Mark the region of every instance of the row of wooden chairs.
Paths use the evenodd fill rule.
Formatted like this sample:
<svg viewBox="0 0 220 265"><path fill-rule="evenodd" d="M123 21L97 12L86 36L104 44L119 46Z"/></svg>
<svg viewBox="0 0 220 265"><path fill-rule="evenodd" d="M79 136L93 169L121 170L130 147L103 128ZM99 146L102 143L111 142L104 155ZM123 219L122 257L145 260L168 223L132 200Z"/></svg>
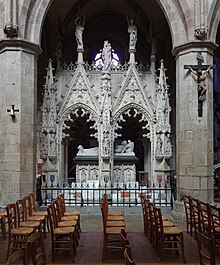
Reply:
<svg viewBox="0 0 220 265"><path fill-rule="evenodd" d="M186 218L187 232L197 240L199 256L201 264L210 264L214 265L216 262L216 257L220 256L220 208L185 194L183 197L184 206L185 210Z"/></svg>
<svg viewBox="0 0 220 265"><path fill-rule="evenodd" d="M192 237L194 232L197 230L207 235L208 236L213 236L217 245L220 246L220 208L195 198L191 196L185 194L183 197L186 219L187 231Z"/></svg>
<svg viewBox="0 0 220 265"><path fill-rule="evenodd" d="M172 222L168 220L167 216L162 215L161 209L147 199L145 195L141 195L142 208L144 224L144 233L149 239L155 249L159 254L162 261L164 260L164 252L169 250L173 250L178 253L181 252L184 263L186 262L184 250L184 238L183 231Z"/></svg>
<svg viewBox="0 0 220 265"><path fill-rule="evenodd" d="M30 193L20 200L18 200L14 203L8 204L6 207L8 227L8 245L6 257L6 260L16 251L23 248L25 249L29 236L37 231L41 232L43 228L45 236L46 233L47 212L42 212L34 211L35 207L35 197L33 193Z"/></svg>
<svg viewBox="0 0 220 265"><path fill-rule="evenodd" d="M44 238L42 232L35 232L29 236L25 248L18 249L17 251L13 252L13 253L8 259L5 265L21 264L25 265L30 264L29 261L30 259L33 265L47 265L47 261L45 249ZM27 255L29 256L27 258L26 254Z"/></svg>
<svg viewBox="0 0 220 265"><path fill-rule="evenodd" d="M106 258L106 254L109 249L111 249L120 250L123 255L125 247L125 243L127 239L126 225L123 211L110 211L108 205L108 201L107 194L103 194L103 197L102 202L100 206L102 215L103 227L103 244L102 261L104 262Z"/></svg>
<svg viewBox="0 0 220 265"><path fill-rule="evenodd" d="M49 222L50 226L51 241L52 255L52 261L54 261L56 252L59 250L69 250L72 263L74 262L79 239L81 230L80 223L80 213L77 211L71 212L67 212L65 206L65 202L64 195L60 194L57 198L52 201L52 204L47 207L48 217Z"/></svg>

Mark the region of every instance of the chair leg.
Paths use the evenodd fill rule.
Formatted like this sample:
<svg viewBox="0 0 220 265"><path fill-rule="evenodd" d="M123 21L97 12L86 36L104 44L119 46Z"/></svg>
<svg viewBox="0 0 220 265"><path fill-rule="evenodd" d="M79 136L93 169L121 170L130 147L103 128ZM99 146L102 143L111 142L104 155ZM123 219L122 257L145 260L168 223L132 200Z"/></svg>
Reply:
<svg viewBox="0 0 220 265"><path fill-rule="evenodd" d="M181 235L180 241L181 239L181 250L182 254L181 252L183 258L183 262L186 263L185 255L184 248L184 243L183 232Z"/></svg>

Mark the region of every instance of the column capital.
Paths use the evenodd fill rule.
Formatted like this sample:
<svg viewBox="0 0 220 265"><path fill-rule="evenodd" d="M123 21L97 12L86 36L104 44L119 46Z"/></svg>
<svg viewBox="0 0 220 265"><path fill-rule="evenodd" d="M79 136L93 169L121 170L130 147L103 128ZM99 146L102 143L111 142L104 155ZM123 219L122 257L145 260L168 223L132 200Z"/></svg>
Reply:
<svg viewBox="0 0 220 265"><path fill-rule="evenodd" d="M23 39L19 39L15 38L17 39L4 39L0 40L0 53L2 53L6 51L24 51L28 53L35 54L33 55L38 55L42 53L42 49L41 48L38 44L31 42L28 41Z"/></svg>
<svg viewBox="0 0 220 265"><path fill-rule="evenodd" d="M213 51L217 49L218 47L218 45L216 43L208 41L193 41L191 42L185 43L181 45L174 47L173 51L172 49L172 54L176 57L180 56L178 55L184 55L182 54L188 53L192 51L196 52L201 51L208 50L206 51L213 55Z"/></svg>

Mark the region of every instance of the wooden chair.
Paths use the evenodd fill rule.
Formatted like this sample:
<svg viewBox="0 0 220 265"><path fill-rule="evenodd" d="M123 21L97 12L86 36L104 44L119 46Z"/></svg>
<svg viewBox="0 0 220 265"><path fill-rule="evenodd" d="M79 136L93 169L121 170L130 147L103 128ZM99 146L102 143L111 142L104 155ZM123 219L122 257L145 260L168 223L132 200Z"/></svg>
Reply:
<svg viewBox="0 0 220 265"><path fill-rule="evenodd" d="M22 249L16 251L11 255L10 255L5 264L6 265L21 264L26 265L25 251Z"/></svg>
<svg viewBox="0 0 220 265"><path fill-rule="evenodd" d="M30 197L29 206L30 204L30 215L43 216L47 216L47 211L37 211L36 208L36 197L34 192L32 192L27 195L28 196Z"/></svg>
<svg viewBox="0 0 220 265"><path fill-rule="evenodd" d="M24 197L24 201L26 209L26 220L31 221L37 221L41 223L41 226L43 230L45 238L47 238L46 237L47 227L49 231L47 212L46 214L45 211L39 211L36 212L33 210L34 208L33 204L35 204L31 201L35 198L32 192L31 194L29 194Z"/></svg>
<svg viewBox="0 0 220 265"><path fill-rule="evenodd" d="M6 219L7 213L5 212L0 212L0 228L2 232L2 235L3 239L6 239Z"/></svg>
<svg viewBox="0 0 220 265"><path fill-rule="evenodd" d="M189 196L185 194L184 194L183 198L185 213L187 229L187 233L191 234L189 235L192 236L193 234L193 220L192 205L192 201L191 196Z"/></svg>
<svg viewBox="0 0 220 265"><path fill-rule="evenodd" d="M124 250L124 264L127 265L135 265L135 263L132 259L131 251L131 247L128 245L127 245Z"/></svg>
<svg viewBox="0 0 220 265"><path fill-rule="evenodd" d="M35 231L37 231L35 230L41 231L41 223L40 221L28 220L27 219L27 214L25 201L24 199L20 199L19 201L18 199L16 203L17 207L18 225L20 227L33 227Z"/></svg>
<svg viewBox="0 0 220 265"><path fill-rule="evenodd" d="M47 265L47 262L45 248L44 240L42 232L38 232L33 234L28 238L28 252L31 258L32 262L33 265Z"/></svg>
<svg viewBox="0 0 220 265"><path fill-rule="evenodd" d="M145 193L143 196L143 194L140 196L141 200L142 212L143 218L144 230L144 234L147 238L148 234L150 222L149 211L148 212L147 201Z"/></svg>
<svg viewBox="0 0 220 265"><path fill-rule="evenodd" d="M212 227L211 222L210 208L208 203L198 200L197 200L199 211L199 215L200 215L199 219L200 219L199 231L204 234L205 234L209 237L212 237L213 235Z"/></svg>
<svg viewBox="0 0 220 265"><path fill-rule="evenodd" d="M7 260L12 253L17 250L22 248L26 248L27 240L29 236L33 233L35 229L32 227L19 227L18 224L17 207L16 203L11 203L13 204L8 204L6 207L8 223L8 246L7 250L6 259Z"/></svg>
<svg viewBox="0 0 220 265"><path fill-rule="evenodd" d="M122 211L109 211L108 202L107 194L105 192L103 195L103 202L102 200L104 207L105 205L108 214L108 218L114 220L114 215L115 217L115 219L118 220L124 220L124 212Z"/></svg>
<svg viewBox="0 0 220 265"><path fill-rule="evenodd" d="M57 225L58 227L73 226L75 227L76 235L78 240L80 238L80 234L81 230L79 222L80 222L79 217L80 216L73 214L75 215L64 215L62 211L62 207L58 198L56 198L52 203L52 208L55 212L55 217L57 220ZM78 245L78 241L77 239L77 243Z"/></svg>
<svg viewBox="0 0 220 265"><path fill-rule="evenodd" d="M199 256L201 265L205 265L207 264L214 265L216 264L215 259L215 243L213 238L211 237L209 237L203 233L202 233L197 230L195 232L198 248Z"/></svg>
<svg viewBox="0 0 220 265"><path fill-rule="evenodd" d="M220 222L220 208L217 207L213 205L208 204L209 209L209 213L211 222L211 230L212 234L211 235L214 239L215 241L216 251L216 253L218 249L218 254L220 255Z"/></svg>
<svg viewBox="0 0 220 265"><path fill-rule="evenodd" d="M50 226L51 241L52 255L52 261L54 261L55 255L55 253L59 250L69 250L72 263L73 261L74 263L74 257L76 253L76 242L75 229L73 226L69 227L58 227L56 221L52 208L52 204L47 207L48 214L48 218Z"/></svg>
<svg viewBox="0 0 220 265"><path fill-rule="evenodd" d="M121 229L124 229L126 233L126 231L125 228L121 226L110 226L112 227L107 226L107 217L106 213L103 212L107 210L106 209L104 210L101 204L100 206L102 214L103 226L103 244L102 261L104 261L106 257L106 254L107 250L111 249L120 250L123 252L124 246L123 247L123 242L121 236Z"/></svg>
<svg viewBox="0 0 220 265"><path fill-rule="evenodd" d="M160 208L154 207L156 231L157 241L158 245L159 255L162 261L164 260L164 250L168 250L181 251L182 256L184 263L186 263L184 251L184 242L183 231L179 228L175 226L164 226L163 224L161 210Z"/></svg>
<svg viewBox="0 0 220 265"><path fill-rule="evenodd" d="M120 218L117 220L116 216L111 216L109 217L108 215L107 208L106 208L104 203L102 203L100 207L101 207L101 212L102 210L103 217L106 223L106 227L120 227L125 228L126 226L124 219L125 218ZM111 218L112 217L114 218Z"/></svg>

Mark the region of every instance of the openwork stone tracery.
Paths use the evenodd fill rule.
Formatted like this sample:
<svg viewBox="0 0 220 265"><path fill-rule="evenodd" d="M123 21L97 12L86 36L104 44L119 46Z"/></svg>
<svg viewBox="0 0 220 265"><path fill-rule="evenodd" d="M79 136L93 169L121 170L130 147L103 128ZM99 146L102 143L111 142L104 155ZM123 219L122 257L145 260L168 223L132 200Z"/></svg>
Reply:
<svg viewBox="0 0 220 265"><path fill-rule="evenodd" d="M43 106L41 110L42 116L41 155L44 159L44 170L48 175L55 174L57 182L66 182L68 171L67 163L68 159L68 146L70 141L77 141L74 133L77 129L77 121L88 123L90 133L86 137L96 145L83 146L80 144L75 158L76 168L76 181L80 182L91 181L98 181L99 185L113 185L119 182L133 182L137 181L135 164L139 160L134 151L136 142L126 139L121 139L126 135L121 135L120 131L130 118L136 119L139 130L138 136L141 140L144 150L143 169L149 173L148 185L158 185L157 173L165 178L166 172L170 171L170 160L172 156L172 149L170 137L171 130L170 125L170 112L169 97L163 60L161 61L158 78L151 69L155 69L155 62L151 61L151 68L135 64L135 49L129 49L130 57L129 63L124 66L112 67L107 60L111 59L110 43L105 41L108 45L102 68L83 62L83 48L77 47L78 57L76 64L64 65L55 73L52 67L53 62L49 61L48 65Z"/></svg>

